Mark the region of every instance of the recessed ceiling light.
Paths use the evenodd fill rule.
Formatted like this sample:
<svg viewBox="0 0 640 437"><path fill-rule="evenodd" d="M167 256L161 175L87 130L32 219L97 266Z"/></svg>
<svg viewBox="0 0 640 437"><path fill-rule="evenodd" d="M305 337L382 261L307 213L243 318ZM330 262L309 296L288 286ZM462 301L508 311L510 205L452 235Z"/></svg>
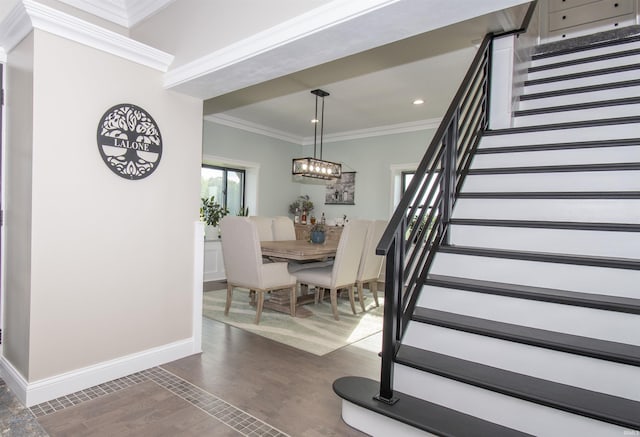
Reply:
<svg viewBox="0 0 640 437"><path fill-rule="evenodd" d="M414 105L419 105L424 104L424 101L425 100L417 98L419 99L415 99L413 102Z"/></svg>

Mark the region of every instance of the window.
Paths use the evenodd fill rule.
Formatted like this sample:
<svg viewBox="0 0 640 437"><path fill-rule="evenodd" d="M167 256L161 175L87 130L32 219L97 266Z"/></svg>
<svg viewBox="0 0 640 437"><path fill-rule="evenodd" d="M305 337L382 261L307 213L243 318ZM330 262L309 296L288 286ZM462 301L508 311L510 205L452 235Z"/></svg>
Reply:
<svg viewBox="0 0 640 437"><path fill-rule="evenodd" d="M437 195L434 195L431 199L429 205L425 205L428 195L429 191L431 191L433 184L436 180L431 180L422 200L417 206L415 213L409 214L412 219L408 220L409 226L407 232L410 232L412 227L416 224L417 219L423 208L426 206L427 210L423 218L423 222L422 227L426 222L427 218L430 213L436 199ZM405 193L409 185L415 174L415 171L403 171L401 174L401 185L402 193ZM429 229L432 228L430 224Z"/></svg>
<svg viewBox="0 0 640 437"><path fill-rule="evenodd" d="M230 214L235 215L239 213L245 206L245 170L225 167L221 167L209 165L203 165L201 171L201 197L206 198L214 196L216 201L229 210Z"/></svg>

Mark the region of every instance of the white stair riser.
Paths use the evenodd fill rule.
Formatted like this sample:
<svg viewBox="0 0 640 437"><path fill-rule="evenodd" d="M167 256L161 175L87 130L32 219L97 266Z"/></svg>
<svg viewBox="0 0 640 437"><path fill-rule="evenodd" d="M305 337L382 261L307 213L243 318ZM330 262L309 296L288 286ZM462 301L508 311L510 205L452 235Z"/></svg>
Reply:
<svg viewBox="0 0 640 437"><path fill-rule="evenodd" d="M574 65L559 67L536 71L529 72L527 76L527 80L532 80L569 74L585 72L620 66L625 66L640 63L640 54L596 61Z"/></svg>
<svg viewBox="0 0 640 437"><path fill-rule="evenodd" d="M628 123L626 124L595 126L565 129L552 129L529 132L494 135L490 135L482 137L479 147L483 148L524 145L549 144L570 142L593 141L634 138L640 137L640 123Z"/></svg>
<svg viewBox="0 0 640 437"><path fill-rule="evenodd" d="M640 401L640 367L633 366L556 351L549 349L532 346L417 322L411 322L403 339L403 344L510 371L607 394Z"/></svg>
<svg viewBox="0 0 640 437"><path fill-rule="evenodd" d="M576 104L633 97L640 96L640 86L633 86L631 87L623 87L596 91L575 93L550 97L521 100L518 105L518 110L525 110L573 104Z"/></svg>
<svg viewBox="0 0 640 437"><path fill-rule="evenodd" d="M401 436L404 437L438 437L433 434L421 431L417 428L408 425L354 404L343 399L342 404L342 418L348 425L369 435L375 437Z"/></svg>
<svg viewBox="0 0 640 437"><path fill-rule="evenodd" d="M403 365L394 365L394 389L419 398L426 398L430 401L492 422L541 437L555 437L563 435L595 436L602 437L618 437L623 434L624 428L518 399L424 372Z"/></svg>
<svg viewBox="0 0 640 437"><path fill-rule="evenodd" d="M514 117L513 127L544 125L557 123L572 122L591 120L597 120L635 116L640 116L640 104L628 104L586 109L545 113L533 115L524 115Z"/></svg>
<svg viewBox="0 0 640 437"><path fill-rule="evenodd" d="M579 87L630 80L637 80L640 73L640 69L635 69L633 70L623 71L571 79L567 79L537 84L525 84L523 91L523 94L528 94L551 91L562 90Z"/></svg>
<svg viewBox="0 0 640 437"><path fill-rule="evenodd" d="M638 298L638 284L640 284L640 271L566 264L496 258L444 253L437 253L431 268L430 274L508 283L563 290L634 298Z"/></svg>
<svg viewBox="0 0 640 437"><path fill-rule="evenodd" d="M522 152L479 154L473 158L471 169L520 167L533 166L567 165L640 162L640 140L636 146L599 147L553 150L545 150Z"/></svg>
<svg viewBox="0 0 640 437"><path fill-rule="evenodd" d="M640 260L640 232L623 232L528 228L453 225L450 230L451 245L512 250L593 256L628 258Z"/></svg>
<svg viewBox="0 0 640 437"><path fill-rule="evenodd" d="M583 59L595 56L631 50L640 48L640 41L636 41L610 46L602 47L595 49L587 50L565 54L536 59L531 62L531 66L534 67L579 59Z"/></svg>
<svg viewBox="0 0 640 437"><path fill-rule="evenodd" d="M582 192L597 191L640 191L640 171L596 171L592 172L574 172L503 174L481 175L469 175L465 180L462 192L466 193L477 192L502 192L506 190L513 192L551 192L574 191Z"/></svg>
<svg viewBox="0 0 640 437"><path fill-rule="evenodd" d="M458 218L529 220L617 223L637 223L640 216L640 199L502 199L458 199L455 206L453 217Z"/></svg>
<svg viewBox="0 0 640 437"><path fill-rule="evenodd" d="M436 287L426 287L421 294L419 306L442 311L528 327L632 345L640 345L640 315L624 313L587 308L576 306L529 300Z"/></svg>

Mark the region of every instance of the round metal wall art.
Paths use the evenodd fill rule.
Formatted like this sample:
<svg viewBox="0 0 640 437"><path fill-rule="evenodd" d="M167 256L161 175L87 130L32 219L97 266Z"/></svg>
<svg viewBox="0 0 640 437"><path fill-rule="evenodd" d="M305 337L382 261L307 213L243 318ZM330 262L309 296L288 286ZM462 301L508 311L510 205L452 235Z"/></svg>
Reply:
<svg viewBox="0 0 640 437"><path fill-rule="evenodd" d="M155 171L159 164L162 153L162 138L158 127L155 121L147 111L133 104L118 104L107 110L100 120L97 131L97 138L98 148L104 162L114 173L126 179L135 180L145 178Z"/></svg>

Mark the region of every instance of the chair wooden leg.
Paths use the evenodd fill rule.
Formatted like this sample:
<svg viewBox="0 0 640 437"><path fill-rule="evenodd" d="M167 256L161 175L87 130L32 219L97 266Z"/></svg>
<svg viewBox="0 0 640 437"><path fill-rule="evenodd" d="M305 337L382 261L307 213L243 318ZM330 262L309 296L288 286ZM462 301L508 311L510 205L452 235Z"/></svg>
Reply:
<svg viewBox="0 0 640 437"><path fill-rule="evenodd" d="M231 284L227 284L227 295L225 307L225 311L224 312L225 316L228 315L229 310L231 305L232 297L233 287Z"/></svg>
<svg viewBox="0 0 640 437"><path fill-rule="evenodd" d="M352 311L355 316L356 313L355 305L354 290L354 284L351 284L348 288L348 295Z"/></svg>
<svg viewBox="0 0 640 437"><path fill-rule="evenodd" d="M314 304L318 304L319 299L319 295L320 291L319 287L314 287Z"/></svg>
<svg viewBox="0 0 640 437"><path fill-rule="evenodd" d="M297 296L296 298L297 287L295 285L291 288L290 307L291 316L295 318L296 312L296 306Z"/></svg>
<svg viewBox="0 0 640 437"><path fill-rule="evenodd" d="M263 308L264 300L264 293L261 289L260 291L256 291L257 295L257 302L256 315L255 324L259 324L260 319Z"/></svg>
<svg viewBox="0 0 640 437"><path fill-rule="evenodd" d="M363 283L360 281L358 281L357 284L357 288L358 296L361 308L364 313L365 310L364 300L363 291Z"/></svg>
<svg viewBox="0 0 640 437"><path fill-rule="evenodd" d="M370 291L372 292L374 299L376 307L379 307L378 295L377 288L377 280L375 280L370 282Z"/></svg>
<svg viewBox="0 0 640 437"><path fill-rule="evenodd" d="M333 313L335 320L339 320L337 305L337 289L333 288L330 291L331 304Z"/></svg>
<svg viewBox="0 0 640 437"><path fill-rule="evenodd" d="M253 305L255 304L256 291L254 290L249 290L250 304Z"/></svg>

